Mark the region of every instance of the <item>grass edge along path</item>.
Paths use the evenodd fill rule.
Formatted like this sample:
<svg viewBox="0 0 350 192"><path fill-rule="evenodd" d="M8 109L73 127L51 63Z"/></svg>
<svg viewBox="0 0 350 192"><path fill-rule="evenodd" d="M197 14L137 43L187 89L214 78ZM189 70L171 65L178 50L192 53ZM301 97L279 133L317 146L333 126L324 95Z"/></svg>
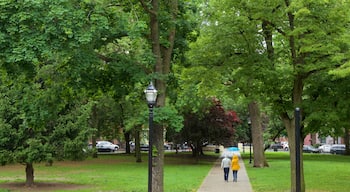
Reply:
<svg viewBox="0 0 350 192"><path fill-rule="evenodd" d="M134 154L101 155L96 159L88 159L84 161L70 161L54 162L53 166L48 167L43 163L35 165L35 182L40 183L48 183L81 185L81 188L74 188L75 192L107 191L110 192L143 192L147 191L148 177L148 170L147 153L142 153L142 163L136 163ZM217 159L219 154L208 152L197 160L193 158L190 152L186 153L167 153L165 157L164 174L164 191L169 192L194 192L198 189ZM8 165L0 167L0 183L19 182L24 182L25 177L24 166L20 165ZM17 191L40 191L40 187L31 189L24 188ZM73 191L58 188L50 191ZM0 192L8 192L9 190L0 188Z"/></svg>
<svg viewBox="0 0 350 192"><path fill-rule="evenodd" d="M350 191L350 156L323 154L309 154L303 153L304 161L304 168L305 186L306 192L346 192ZM290 191L290 159L288 152L266 152L265 155L270 167L264 168L255 168L251 166L254 164L249 164L249 153L242 154L248 175L254 192L285 192Z"/></svg>

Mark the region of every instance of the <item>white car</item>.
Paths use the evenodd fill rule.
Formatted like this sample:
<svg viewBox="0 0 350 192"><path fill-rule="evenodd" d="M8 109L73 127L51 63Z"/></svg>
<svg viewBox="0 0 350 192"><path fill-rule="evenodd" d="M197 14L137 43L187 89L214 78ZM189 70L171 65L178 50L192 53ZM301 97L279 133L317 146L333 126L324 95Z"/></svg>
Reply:
<svg viewBox="0 0 350 192"><path fill-rule="evenodd" d="M119 148L119 146L108 141L98 141L96 145L96 147L99 153L100 152L113 152L118 150Z"/></svg>
<svg viewBox="0 0 350 192"><path fill-rule="evenodd" d="M324 144L318 147L318 148L321 153L330 153L331 145L328 144Z"/></svg>
<svg viewBox="0 0 350 192"><path fill-rule="evenodd" d="M289 151L289 143L287 142L283 142L281 143L283 147L284 152L285 151Z"/></svg>

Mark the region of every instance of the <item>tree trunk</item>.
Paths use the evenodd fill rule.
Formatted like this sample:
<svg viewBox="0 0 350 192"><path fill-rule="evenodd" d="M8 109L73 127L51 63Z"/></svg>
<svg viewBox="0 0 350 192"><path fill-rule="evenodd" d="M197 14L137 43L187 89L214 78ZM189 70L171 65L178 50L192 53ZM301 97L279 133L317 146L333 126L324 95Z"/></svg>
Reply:
<svg viewBox="0 0 350 192"><path fill-rule="evenodd" d="M195 143L191 143L190 145L191 151L192 149L192 154L196 161L197 163L199 160L199 145L201 144L200 140L196 140Z"/></svg>
<svg viewBox="0 0 350 192"><path fill-rule="evenodd" d="M272 28L271 24L265 20L263 20L262 23L262 27L265 41L266 45L268 58L272 63L273 65L274 57L274 53L273 38L273 34L271 30Z"/></svg>
<svg viewBox="0 0 350 192"><path fill-rule="evenodd" d="M317 140L317 136L316 133L312 133L311 136L311 145L313 145L317 143L316 140Z"/></svg>
<svg viewBox="0 0 350 192"><path fill-rule="evenodd" d="M281 116L287 130L288 136L290 153L291 171L291 192L296 192L296 150L299 150L300 150L300 174L301 178L300 178L301 192L305 192L304 170L303 167L303 152L302 154L303 139L300 139L300 148L296 149L295 136L295 117L289 119L288 112L289 111L285 111ZM294 78L292 96L292 102L294 107L301 107L303 98L302 99L303 89L303 79L307 76L297 69L303 66L304 59L302 55L298 55L298 51L297 44L295 40L295 35L289 35L290 56L292 62L295 75ZM292 11L288 11L287 14L289 23L289 27L290 31L294 31L295 27L294 22L294 14ZM291 3L291 0L285 0L286 7L290 7ZM301 114L303 114L302 109L301 110Z"/></svg>
<svg viewBox="0 0 350 192"><path fill-rule="evenodd" d="M93 151L92 156L93 158L97 158L98 156L97 150L96 147L96 136L94 136L96 135L92 136L92 145L91 143L92 147L91 145Z"/></svg>
<svg viewBox="0 0 350 192"><path fill-rule="evenodd" d="M147 2L144 0L139 0L145 11L149 14L150 20L149 26L150 28L150 39L152 46L152 51L155 57L155 71L162 79L157 79L155 85L158 90L159 96L158 94L156 107L164 107L166 102L165 103L166 95L166 78L170 70L171 61L171 57L173 49L176 29L175 26L175 22L177 15L177 0L168 1L164 1L152 0ZM154 124L152 137L153 144L152 148L155 147L152 154L153 158L152 175L152 192L163 192L163 175L164 153L164 127L155 123ZM173 21L171 25L167 27L166 31L162 31L169 36L167 36L168 42L167 46L163 46L160 42L160 32L158 16L159 16L159 3L163 3L166 8L161 11L168 11L169 16Z"/></svg>
<svg viewBox="0 0 350 192"><path fill-rule="evenodd" d="M140 148L140 128L138 127L136 127L135 132L135 147L134 151L135 149L136 162L142 162Z"/></svg>
<svg viewBox="0 0 350 192"><path fill-rule="evenodd" d="M267 167L268 165L267 161L266 160L264 152L262 125L260 113L260 110L257 102L253 101L248 106L248 108L251 120L251 135L253 143L254 165L254 167Z"/></svg>
<svg viewBox="0 0 350 192"><path fill-rule="evenodd" d="M296 190L296 152L295 133L296 129L295 128L295 120L294 118L290 119L286 117L288 116L282 115L282 118L285 126L287 130L289 147L290 153L290 157L291 177L291 192L295 192ZM301 187L301 191L305 191L304 175L303 162L303 152L302 154L303 139L300 139L300 149L299 147L300 153L300 174L301 178L300 179Z"/></svg>
<svg viewBox="0 0 350 192"><path fill-rule="evenodd" d="M98 126L99 122L98 121L97 106L98 105L94 104L92 109L92 113L91 118L89 124L90 122L91 127L96 128L94 129L98 130ZM94 158L97 158L98 156L96 148L96 131L94 135L93 133L92 140L92 149L95 151L92 153L92 157Z"/></svg>
<svg viewBox="0 0 350 192"><path fill-rule="evenodd" d="M124 144L126 144L125 147L126 154L130 154L130 132L129 131L125 131L124 129L124 135L125 141L126 143Z"/></svg>
<svg viewBox="0 0 350 192"><path fill-rule="evenodd" d="M289 146L290 151L291 183L291 192L295 192L296 190L296 179L297 181L296 174L296 150L298 150L299 150L300 154L300 178L297 178L301 180L300 181L301 188L301 192L304 192L305 190L304 172L303 165L303 152L302 154L303 138L302 131L300 131L301 138L300 141L300 148L296 149L295 134L296 130L295 125L295 117L290 118L287 113L286 111L284 114L281 114L281 117L287 130ZM302 102L303 80L303 79L302 75L296 75L294 80L293 91L293 103L295 107L300 107ZM302 111L301 109L301 114L303 114Z"/></svg>
<svg viewBox="0 0 350 192"><path fill-rule="evenodd" d="M34 171L33 164L31 163L26 163L26 169L25 167L26 177L26 186L28 187L32 187L34 184Z"/></svg>
<svg viewBox="0 0 350 192"><path fill-rule="evenodd" d="M156 149L152 151L152 192L163 192L164 185L163 182L163 171L164 151L160 147L161 143L163 143L163 127L154 122L152 138L153 146L148 146ZM159 74L163 74L163 59L161 54L160 43L160 38L159 23L158 18L159 4L158 0L151 0L152 8L152 12L150 12L150 27L151 33L152 51L155 57L156 57L155 72ZM165 80L157 79L155 85L158 90L157 107L165 106L165 101L166 85L164 81Z"/></svg>
<svg viewBox="0 0 350 192"><path fill-rule="evenodd" d="M345 156L346 155L350 155L349 141L350 141L349 129L347 128L345 128L344 135L344 142L346 146Z"/></svg>
<svg viewBox="0 0 350 192"><path fill-rule="evenodd" d="M163 192L163 180L164 174L163 176L164 168L163 170L164 164L164 144L163 127L160 125L155 125L153 129L153 137L154 135L153 142L153 146L157 149L152 151L153 162L152 173L153 180L152 185L152 191L157 192Z"/></svg>
<svg viewBox="0 0 350 192"><path fill-rule="evenodd" d="M196 144L191 143L190 146L190 148L192 152L192 157L197 158L198 156L198 150L197 152L198 147L196 147L199 142L197 141L195 142Z"/></svg>

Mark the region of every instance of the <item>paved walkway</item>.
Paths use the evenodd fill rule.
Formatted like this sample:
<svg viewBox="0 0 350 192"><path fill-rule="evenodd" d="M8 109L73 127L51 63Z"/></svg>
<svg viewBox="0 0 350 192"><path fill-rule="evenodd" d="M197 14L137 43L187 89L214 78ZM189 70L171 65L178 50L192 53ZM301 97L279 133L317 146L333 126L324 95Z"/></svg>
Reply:
<svg viewBox="0 0 350 192"><path fill-rule="evenodd" d="M222 158L219 158L215 163L212 169L211 169L201 185L198 191L196 192L227 192L231 191L244 192L253 192L243 161L240 158L240 169L238 172L237 182L233 182L232 171L230 170L229 178L229 182L225 182L224 179L223 171L220 166L221 166L221 162Z"/></svg>

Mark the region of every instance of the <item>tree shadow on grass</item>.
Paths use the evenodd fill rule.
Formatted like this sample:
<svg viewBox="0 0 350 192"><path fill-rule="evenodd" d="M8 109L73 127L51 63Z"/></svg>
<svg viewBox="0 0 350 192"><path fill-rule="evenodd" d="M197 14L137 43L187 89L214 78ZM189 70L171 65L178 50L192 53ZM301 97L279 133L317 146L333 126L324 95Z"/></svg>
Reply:
<svg viewBox="0 0 350 192"><path fill-rule="evenodd" d="M168 164L184 165L203 164L211 164L215 162L219 157L217 154L213 155L201 155L197 158L193 157L192 153L188 152L184 153L177 153L179 154L174 153L166 154L165 157L165 163Z"/></svg>
<svg viewBox="0 0 350 192"><path fill-rule="evenodd" d="M0 189L2 189L17 192L17 191L24 192L44 191L46 192L47 191L64 190L68 190L75 191L73 190L83 189L89 187L86 185L82 185L65 183L43 182L37 182L31 187L27 187L24 182L10 182L6 183L0 183Z"/></svg>

